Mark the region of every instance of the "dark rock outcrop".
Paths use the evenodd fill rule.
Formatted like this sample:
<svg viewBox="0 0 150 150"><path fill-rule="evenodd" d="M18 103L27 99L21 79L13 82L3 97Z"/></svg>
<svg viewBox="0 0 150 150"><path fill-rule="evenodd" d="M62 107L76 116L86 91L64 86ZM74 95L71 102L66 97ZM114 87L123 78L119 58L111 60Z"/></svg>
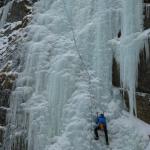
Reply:
<svg viewBox="0 0 150 150"><path fill-rule="evenodd" d="M113 58L113 62L112 71L112 76L113 76L112 80L112 84L117 87L120 87L120 75L119 68L119 64L117 64L117 60L116 62L115 58Z"/></svg>
<svg viewBox="0 0 150 150"><path fill-rule="evenodd" d="M30 13L31 9L31 3L27 0L23 0L25 1L19 1L21 2L14 1L10 10L9 14L7 18L7 22L11 22L22 21L25 16L29 13Z"/></svg>

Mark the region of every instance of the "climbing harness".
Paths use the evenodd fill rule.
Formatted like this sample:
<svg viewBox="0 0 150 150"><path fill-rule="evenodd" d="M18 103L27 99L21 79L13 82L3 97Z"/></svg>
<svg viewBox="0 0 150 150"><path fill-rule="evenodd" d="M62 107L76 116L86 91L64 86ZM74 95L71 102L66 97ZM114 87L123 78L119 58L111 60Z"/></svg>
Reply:
<svg viewBox="0 0 150 150"><path fill-rule="evenodd" d="M99 129L104 130L104 125L103 124L99 124Z"/></svg>

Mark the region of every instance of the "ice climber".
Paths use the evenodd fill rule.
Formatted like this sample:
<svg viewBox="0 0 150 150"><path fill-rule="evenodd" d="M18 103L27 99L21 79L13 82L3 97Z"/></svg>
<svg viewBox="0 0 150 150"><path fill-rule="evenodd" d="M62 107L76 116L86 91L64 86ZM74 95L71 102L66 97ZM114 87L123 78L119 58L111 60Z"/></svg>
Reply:
<svg viewBox="0 0 150 150"><path fill-rule="evenodd" d="M94 130L95 136L95 140L98 140L99 138L98 134L98 130L100 130L104 131L105 134L106 144L109 145L108 139L108 135L107 128L106 119L104 115L105 114L100 114L99 116L97 112L96 125L96 126Z"/></svg>

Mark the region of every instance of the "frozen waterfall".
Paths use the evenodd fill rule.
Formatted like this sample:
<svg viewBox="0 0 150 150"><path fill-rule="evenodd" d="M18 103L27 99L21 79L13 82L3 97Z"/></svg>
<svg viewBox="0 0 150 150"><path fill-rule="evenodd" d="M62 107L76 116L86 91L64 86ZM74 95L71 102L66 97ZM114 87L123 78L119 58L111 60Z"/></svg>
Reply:
<svg viewBox="0 0 150 150"><path fill-rule="evenodd" d="M129 90L131 112L135 105L135 89L136 85L138 60L140 48L144 45L144 40L140 43L142 28L142 0L63 0L41 0L35 3L32 22L26 29L28 36L26 42L23 44L26 55L26 59L24 71L20 74L16 84L16 88L13 92L10 100L11 104L11 111L8 116L9 125L6 134L5 145L5 149L11 150L12 146L20 142L17 138L26 141L22 145L25 150L98 150L100 146L103 149L109 149L104 142L100 143L94 143L93 139L91 123L91 112L94 116L96 111L106 111L108 114L108 119L118 117L121 113L122 104L120 99L119 92L114 91L112 87L112 67L113 49L114 43L116 43L115 54L120 63L120 74L123 87ZM140 147L145 147L145 143L139 135L134 133L134 129L129 127L129 131L124 127L119 129L118 135L115 134L115 120L112 124L114 130L110 129L110 134L115 135L114 139L119 139L122 134L122 140L126 142L126 138L131 138L133 143L129 147L123 142L121 146L117 145L112 145L114 150L121 148L120 150L137 150L135 144ZM77 52L77 47L91 77L91 85L89 83L86 71ZM121 38L117 40L117 33L121 30L122 34ZM117 42L112 42L113 46L110 44L115 38ZM95 97L91 102L91 94ZM123 136L127 131L129 135ZM92 91L89 91L89 86L91 86ZM123 117L119 120L125 120ZM132 38L133 42L129 43ZM76 47L75 44L74 37L76 41ZM137 137L135 141L133 139Z"/></svg>
<svg viewBox="0 0 150 150"><path fill-rule="evenodd" d="M133 114L137 115L136 108L136 99L135 94L137 85L138 75L138 68L140 53L144 48L145 46L146 56L148 59L149 57L149 49L147 45L148 45L148 34L146 34L142 33L143 29L143 1L141 0L125 0L127 1L123 1L122 18L122 28L121 26L122 35L120 39L117 43L116 53L117 57L120 67L120 75L121 85L123 88L123 90L128 92L129 99L130 113Z"/></svg>

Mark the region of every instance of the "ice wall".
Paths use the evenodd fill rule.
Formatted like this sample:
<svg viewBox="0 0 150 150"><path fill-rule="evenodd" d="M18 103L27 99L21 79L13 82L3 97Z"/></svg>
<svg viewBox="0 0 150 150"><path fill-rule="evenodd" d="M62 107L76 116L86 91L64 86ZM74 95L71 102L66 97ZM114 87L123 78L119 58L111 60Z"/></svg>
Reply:
<svg viewBox="0 0 150 150"><path fill-rule="evenodd" d="M128 92L129 98L130 110L131 114L136 114L136 99L135 94L137 85L138 73L138 67L140 51L144 49L144 45L148 44L148 33L147 35L142 32L143 30L143 1L141 0L125 0L127 1L123 1L122 22L122 29L121 27L122 34L121 38L120 38L118 43L119 57L120 72L121 86L122 86L124 90ZM149 57L149 51L148 46L145 46L146 50L147 58Z"/></svg>
<svg viewBox="0 0 150 150"><path fill-rule="evenodd" d="M63 149L64 146L70 150L72 147L79 150L89 149L91 121L91 103L88 78L85 69L77 52L77 47L88 70L91 75L92 89L92 93L94 93L98 109L105 110L105 101L110 101L111 89L111 78L112 52L107 42L117 35L121 27L121 20L120 1L116 0L107 1L103 0L98 1L88 0L83 1L77 0L64 1L60 0L41 0L34 5L34 14L32 22L27 28L28 36L27 42L25 44L26 60L24 72L20 74L16 85L16 89L13 93L11 99L11 109L9 121L10 121L9 128L7 135L11 135L6 142L6 149L10 149L12 143L15 143L16 139L14 135L18 136L21 131L26 132L25 137L26 141L28 138L28 150L36 150L53 149L59 145L59 149ZM77 46L76 48L73 37L72 30L73 29ZM50 143L61 143L52 145L51 147ZM24 121L19 119L24 117ZM56 137L60 135L60 139ZM94 115L96 110L93 110ZM104 105L101 105L102 101Z"/></svg>
<svg viewBox="0 0 150 150"><path fill-rule="evenodd" d="M11 110L8 116L9 124L9 129L7 132L6 150L10 150L11 145L16 142L16 136L22 131L26 132L24 139L28 141L27 150L72 150L76 149L81 150L90 149L91 135L91 113L95 114L95 111L106 111L107 105L111 100L112 84L111 86L112 66L112 50L110 46L109 41L117 37L118 31L122 30L122 36L120 40L120 45L116 48L120 53L121 79L124 88L128 87L133 99L136 80L135 79L137 68L133 68L137 65L139 51L135 53L137 49L139 50L140 44L134 47L137 43L137 38L129 45L129 41L140 34L141 28L141 20L138 19L142 8L141 1L130 0L126 1L114 0L101 0L97 1L91 0L41 0L35 4L34 9L32 22L26 29L28 35L27 40L23 45L26 55L25 69L19 76L16 84L16 88L11 97ZM77 48L85 64L87 68L86 71L77 51ZM91 86L89 83L87 75L87 70L91 76ZM91 101L91 94L94 94L94 105ZM127 68L127 62L132 64L130 68ZM135 29L132 25L137 21ZM134 69L131 74L128 70ZM89 86L93 89L89 92ZM135 13L138 17L134 16ZM126 15L130 12L128 16Z"/></svg>

